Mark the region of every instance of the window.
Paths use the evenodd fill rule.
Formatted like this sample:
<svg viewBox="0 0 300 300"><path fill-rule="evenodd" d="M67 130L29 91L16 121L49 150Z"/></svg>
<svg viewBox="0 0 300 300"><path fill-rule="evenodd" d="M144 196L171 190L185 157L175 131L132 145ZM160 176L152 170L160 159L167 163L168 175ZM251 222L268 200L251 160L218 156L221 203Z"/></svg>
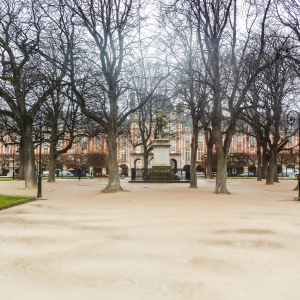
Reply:
<svg viewBox="0 0 300 300"><path fill-rule="evenodd" d="M176 131L176 127L175 124L172 124L171 127L171 132L173 135Z"/></svg>
<svg viewBox="0 0 300 300"><path fill-rule="evenodd" d="M136 149L136 153L141 153L141 146L137 146Z"/></svg>
<svg viewBox="0 0 300 300"><path fill-rule="evenodd" d="M136 153L141 153L141 146L140 145L136 147ZM139 144L141 142L141 138L137 138L137 142L135 143Z"/></svg>
<svg viewBox="0 0 300 300"><path fill-rule="evenodd" d="M185 161L188 162L190 161L190 149L185 149Z"/></svg>
<svg viewBox="0 0 300 300"><path fill-rule="evenodd" d="M186 144L190 144L190 135L185 135L185 142Z"/></svg>
<svg viewBox="0 0 300 300"><path fill-rule="evenodd" d="M237 144L240 144L238 145L242 144L242 136L240 135L239 134L236 138Z"/></svg>
<svg viewBox="0 0 300 300"><path fill-rule="evenodd" d="M175 147L175 139L172 139L171 142L171 152L175 152L176 148Z"/></svg>
<svg viewBox="0 0 300 300"><path fill-rule="evenodd" d="M249 144L253 144L252 145L255 143L255 140L253 136L249 136Z"/></svg>
<svg viewBox="0 0 300 300"><path fill-rule="evenodd" d="M123 149L121 151L121 160L122 162L126 162L126 151L127 150Z"/></svg>
<svg viewBox="0 0 300 300"><path fill-rule="evenodd" d="M203 134L199 134L201 135L198 135L198 143L203 144Z"/></svg>
<svg viewBox="0 0 300 300"><path fill-rule="evenodd" d="M198 148L197 151L197 159L198 161L202 161L203 149L202 148Z"/></svg>
<svg viewBox="0 0 300 300"><path fill-rule="evenodd" d="M5 145L5 154L8 154L9 152L9 146L7 145Z"/></svg>
<svg viewBox="0 0 300 300"><path fill-rule="evenodd" d="M121 146L126 146L126 138L127 137L123 136L121 138Z"/></svg>

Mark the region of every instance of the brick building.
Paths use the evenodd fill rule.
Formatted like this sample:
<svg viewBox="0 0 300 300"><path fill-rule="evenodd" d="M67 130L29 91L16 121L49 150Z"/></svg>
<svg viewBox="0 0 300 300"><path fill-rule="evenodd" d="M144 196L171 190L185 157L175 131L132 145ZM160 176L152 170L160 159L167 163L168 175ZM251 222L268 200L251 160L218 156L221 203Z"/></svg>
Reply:
<svg viewBox="0 0 300 300"><path fill-rule="evenodd" d="M76 173L76 167L79 165L84 169L85 173L102 174L110 173L107 169L107 159L103 156L107 155L107 140L105 134L101 134L92 138L83 137L78 138L72 147L67 153L60 156L57 163L57 169L66 169ZM178 113L178 110L174 110L167 115L168 123L165 136L169 139L170 145L170 163L174 169L183 169L189 167L190 163L191 151L192 128L190 118L183 116L183 113ZM238 132L234 135L231 146L230 153L228 160L228 175L237 175L247 171L256 173L257 159L257 147L255 137ZM130 176L132 168L144 168L144 163L143 146L139 145L135 146L139 137L137 125L137 119L133 114L128 122L130 123L131 139L128 135L118 136L118 162L120 175ZM8 135L4 135L3 140L0 144L0 176L12 176L13 164L17 173L18 161L18 146L14 144ZM298 170L298 154L291 156L290 152L283 151L279 153L278 162L278 172L292 173ZM207 149L204 130L200 130L198 138L197 165L197 171L206 171L206 160L205 156ZM43 170L47 170L49 161L50 144L47 142L42 143L42 162ZM289 139L288 147L297 146L299 142L298 137L294 136ZM151 150L148 156L148 167L151 168L151 162L154 157ZM212 167L215 173L216 167L215 155L213 155ZM38 159L39 147L35 149L36 158ZM60 141L59 147L64 147L64 141ZM149 148L154 137L153 135L149 140Z"/></svg>

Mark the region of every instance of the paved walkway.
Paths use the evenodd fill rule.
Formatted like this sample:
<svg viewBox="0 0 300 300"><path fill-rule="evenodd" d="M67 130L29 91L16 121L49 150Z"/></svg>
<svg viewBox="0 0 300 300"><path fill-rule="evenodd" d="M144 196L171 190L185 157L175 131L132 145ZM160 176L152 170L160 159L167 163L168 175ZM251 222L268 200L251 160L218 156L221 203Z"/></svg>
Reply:
<svg viewBox="0 0 300 300"><path fill-rule="evenodd" d="M113 194L102 194L98 192L106 186L106 179L87 179L79 181L72 179L60 179L54 184L43 181L43 199L5 210L0 212L0 299L7 300L75 300L79 299L98 300L170 300L208 299L213 300L263 300L299 300L300 262L300 202L291 200L298 194L292 190L297 182L286 180L272 186L251 179L227 180L231 195L213 195L214 180L199 180L199 189L189 189L187 184L132 184L122 178L123 187L129 191ZM36 191L24 190L24 181L0 182L0 193L36 195Z"/></svg>

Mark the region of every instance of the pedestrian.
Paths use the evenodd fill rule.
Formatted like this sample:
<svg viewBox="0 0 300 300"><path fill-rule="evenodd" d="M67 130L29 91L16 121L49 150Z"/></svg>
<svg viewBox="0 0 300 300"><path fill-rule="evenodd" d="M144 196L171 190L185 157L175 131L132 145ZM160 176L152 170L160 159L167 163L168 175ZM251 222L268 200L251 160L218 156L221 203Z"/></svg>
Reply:
<svg viewBox="0 0 300 300"><path fill-rule="evenodd" d="M78 166L78 173L77 171L79 180L80 181L82 173L80 166Z"/></svg>

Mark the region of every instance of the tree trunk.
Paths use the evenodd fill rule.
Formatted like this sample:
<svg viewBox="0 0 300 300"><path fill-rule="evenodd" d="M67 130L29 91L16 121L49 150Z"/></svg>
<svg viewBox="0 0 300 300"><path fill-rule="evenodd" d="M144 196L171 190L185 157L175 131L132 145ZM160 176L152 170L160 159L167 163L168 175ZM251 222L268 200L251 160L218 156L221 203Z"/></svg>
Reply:
<svg viewBox="0 0 300 300"><path fill-rule="evenodd" d="M229 190L228 192L226 185L227 177L226 171L227 173L227 155L228 154L224 153L223 149L217 149L217 173L216 184L214 193L217 194L225 193L226 194L230 194Z"/></svg>
<svg viewBox="0 0 300 300"><path fill-rule="evenodd" d="M258 159L257 166L257 181L262 181L262 158L261 149L259 145L258 144L257 157L257 161Z"/></svg>
<svg viewBox="0 0 300 300"><path fill-rule="evenodd" d="M37 179L35 163L34 149L33 145L32 136L32 125L31 123L27 123L23 125L23 134L24 138L23 142L24 148L22 149L24 161L23 162L24 168L25 188L29 189L36 188L37 188Z"/></svg>
<svg viewBox="0 0 300 300"><path fill-rule="evenodd" d="M118 170L117 151L117 137L112 127L108 132L108 157L109 173L108 184L105 188L105 189L100 192L105 193L112 193L120 191L124 191L123 190L120 184L120 179Z"/></svg>
<svg viewBox="0 0 300 300"><path fill-rule="evenodd" d="M144 160L144 169L143 176L145 180L147 178L145 177L149 174L148 169L148 152L144 146L143 158Z"/></svg>
<svg viewBox="0 0 300 300"><path fill-rule="evenodd" d="M25 150L24 141L23 143L24 138L21 136L20 140L19 155L19 180L23 180L25 179L24 172L24 148Z"/></svg>
<svg viewBox="0 0 300 300"><path fill-rule="evenodd" d="M274 154L273 150L269 152L271 152L271 155L269 159L269 164L267 169L266 184L267 185L273 185L274 169L274 163L275 165L274 157L275 159Z"/></svg>
<svg viewBox="0 0 300 300"><path fill-rule="evenodd" d="M196 167L196 163L198 144L198 134L199 130L197 128L193 128L193 131L191 145L191 152L190 171L190 188L197 188L197 184Z"/></svg>
<svg viewBox="0 0 300 300"><path fill-rule="evenodd" d="M213 179L212 172L212 159L213 147L213 143L211 135L211 133L210 132L210 137L207 136L207 162L206 160L207 166L207 171L206 178L211 179Z"/></svg>
<svg viewBox="0 0 300 300"><path fill-rule="evenodd" d="M57 163L57 156L52 153L51 154L50 156L49 169L48 182L55 182L55 174Z"/></svg>
<svg viewBox="0 0 300 300"><path fill-rule="evenodd" d="M148 167L148 152L146 148L144 147L143 157L144 161L144 169L146 169L147 171Z"/></svg>
<svg viewBox="0 0 300 300"><path fill-rule="evenodd" d="M269 158L268 158L266 153L265 150L263 150L262 161L261 173L262 179L266 179L267 171L268 164L269 160Z"/></svg>
<svg viewBox="0 0 300 300"><path fill-rule="evenodd" d="M274 164L273 169L274 167L273 176L273 182L278 183L279 183L278 176L278 170L277 165L278 167L277 160L278 158L276 154L275 155L274 160Z"/></svg>

